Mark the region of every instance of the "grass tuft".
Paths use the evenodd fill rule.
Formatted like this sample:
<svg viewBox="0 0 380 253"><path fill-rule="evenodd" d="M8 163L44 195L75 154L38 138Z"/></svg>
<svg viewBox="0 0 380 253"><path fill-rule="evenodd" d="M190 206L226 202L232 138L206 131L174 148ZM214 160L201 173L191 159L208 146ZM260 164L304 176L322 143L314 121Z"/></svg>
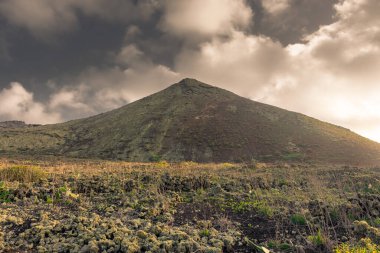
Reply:
<svg viewBox="0 0 380 253"><path fill-rule="evenodd" d="M26 182L35 182L41 179L46 177L46 173L39 167L33 166L32 167L26 166L11 166L13 167L9 167L2 169L0 169L0 180L3 181L12 182L16 181L25 183Z"/></svg>
<svg viewBox="0 0 380 253"><path fill-rule="evenodd" d="M308 236L308 240L315 246L317 246L317 247L326 245L326 239L324 235L322 233L320 229L315 235Z"/></svg>
<svg viewBox="0 0 380 253"><path fill-rule="evenodd" d="M292 223L292 224L296 225L300 225L303 226L307 224L306 218L301 214L295 214L293 215L292 215L290 219Z"/></svg>

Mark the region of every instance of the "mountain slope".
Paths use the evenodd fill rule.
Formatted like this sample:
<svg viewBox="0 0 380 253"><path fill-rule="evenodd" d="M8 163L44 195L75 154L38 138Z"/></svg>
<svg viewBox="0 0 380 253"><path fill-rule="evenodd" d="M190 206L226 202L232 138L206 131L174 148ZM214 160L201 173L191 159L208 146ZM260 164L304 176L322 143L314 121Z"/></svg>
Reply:
<svg viewBox="0 0 380 253"><path fill-rule="evenodd" d="M92 157L138 161L146 161L159 158L168 160L216 161L241 161L254 159L263 160L306 160L336 163L355 163L380 164L380 145L356 134L347 129L330 124L296 113L240 97L228 91L205 84L192 79L185 79L162 91L115 110L89 118L72 121L60 124L18 129L6 129L0 131L0 152L5 153L40 154L56 154L77 157Z"/></svg>

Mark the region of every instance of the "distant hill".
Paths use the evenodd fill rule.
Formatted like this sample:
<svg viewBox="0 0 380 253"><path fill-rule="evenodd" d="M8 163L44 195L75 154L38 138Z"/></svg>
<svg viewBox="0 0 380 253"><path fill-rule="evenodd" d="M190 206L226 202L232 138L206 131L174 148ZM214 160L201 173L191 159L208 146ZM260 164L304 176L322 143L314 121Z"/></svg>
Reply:
<svg viewBox="0 0 380 253"><path fill-rule="evenodd" d="M38 126L40 125L32 124L34 125L28 124L24 123L26 122L20 121L2 121L4 122L0 122L0 129L3 128L16 128L31 127Z"/></svg>
<svg viewBox="0 0 380 253"><path fill-rule="evenodd" d="M268 161L283 160L359 164L380 164L380 144L360 136L347 129L337 126L300 114L250 100L225 90L205 84L193 79L185 79L164 90L115 110L95 116L60 124L0 130L0 154L35 154L42 155L47 154L91 158L118 159L134 161L145 161L163 159L173 161L191 160L200 162L247 161L254 159Z"/></svg>

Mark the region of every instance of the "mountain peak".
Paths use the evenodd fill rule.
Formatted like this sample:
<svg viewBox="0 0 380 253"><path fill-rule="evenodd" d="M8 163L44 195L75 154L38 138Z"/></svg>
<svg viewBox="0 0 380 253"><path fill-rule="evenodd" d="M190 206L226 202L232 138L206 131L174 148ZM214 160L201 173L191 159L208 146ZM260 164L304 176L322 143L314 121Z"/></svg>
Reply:
<svg viewBox="0 0 380 253"><path fill-rule="evenodd" d="M191 88L209 88L214 86L212 86L207 84L192 78L184 78L186 79L182 79L178 84L182 86L182 87Z"/></svg>
<svg viewBox="0 0 380 253"><path fill-rule="evenodd" d="M169 87L169 89L174 90L178 94L186 95L195 94L209 94L210 92L215 93L219 93L221 89L218 88L214 86L210 85L207 84L192 78L186 78L184 79L183 79L177 83Z"/></svg>
<svg viewBox="0 0 380 253"><path fill-rule="evenodd" d="M186 78L182 79L179 83L179 84L186 85L198 85L203 84L203 83L193 78Z"/></svg>

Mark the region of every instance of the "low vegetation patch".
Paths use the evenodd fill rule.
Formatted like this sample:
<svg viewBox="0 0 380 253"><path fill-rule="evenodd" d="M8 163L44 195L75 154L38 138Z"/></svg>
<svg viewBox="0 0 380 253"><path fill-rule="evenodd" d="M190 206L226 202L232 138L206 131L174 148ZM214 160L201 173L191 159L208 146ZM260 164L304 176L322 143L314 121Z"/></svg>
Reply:
<svg viewBox="0 0 380 253"><path fill-rule="evenodd" d="M318 247L322 247L326 245L327 243L327 239L323 233L322 234L321 230L317 230L319 231L314 235L312 235L308 236L308 240L315 246Z"/></svg>
<svg viewBox="0 0 380 253"><path fill-rule="evenodd" d="M306 218L303 215L299 214L295 214L291 216L291 220L292 224L296 225L300 225L303 226L307 224Z"/></svg>
<svg viewBox="0 0 380 253"><path fill-rule="evenodd" d="M11 202L10 197L10 192L5 186L4 182L0 182L0 203L7 202Z"/></svg>
<svg viewBox="0 0 380 253"><path fill-rule="evenodd" d="M380 245L378 245L372 242L371 239L367 238L364 238L360 240L359 244L355 245L350 245L349 243L345 243L341 244L334 249L334 253L375 253L380 252Z"/></svg>
<svg viewBox="0 0 380 253"><path fill-rule="evenodd" d="M340 167L323 167L307 164L269 164L254 167L244 164L167 163L163 161L151 163L137 163L78 160L72 161L21 161L22 166L12 166L0 160L0 165L6 169L0 169L0 252L159 252L166 253L197 252L201 253L210 252L226 253L239 252L268 252L267 247L273 252L303 252L370 253L379 252L380 232L379 226L380 200L378 194L371 193L351 182L359 181L376 188L380 186L380 169Z"/></svg>
<svg viewBox="0 0 380 253"><path fill-rule="evenodd" d="M39 167L35 166L12 166L6 168L0 169L0 180L3 181L13 182L16 181L24 183L29 182L35 182L46 177L46 173Z"/></svg>

